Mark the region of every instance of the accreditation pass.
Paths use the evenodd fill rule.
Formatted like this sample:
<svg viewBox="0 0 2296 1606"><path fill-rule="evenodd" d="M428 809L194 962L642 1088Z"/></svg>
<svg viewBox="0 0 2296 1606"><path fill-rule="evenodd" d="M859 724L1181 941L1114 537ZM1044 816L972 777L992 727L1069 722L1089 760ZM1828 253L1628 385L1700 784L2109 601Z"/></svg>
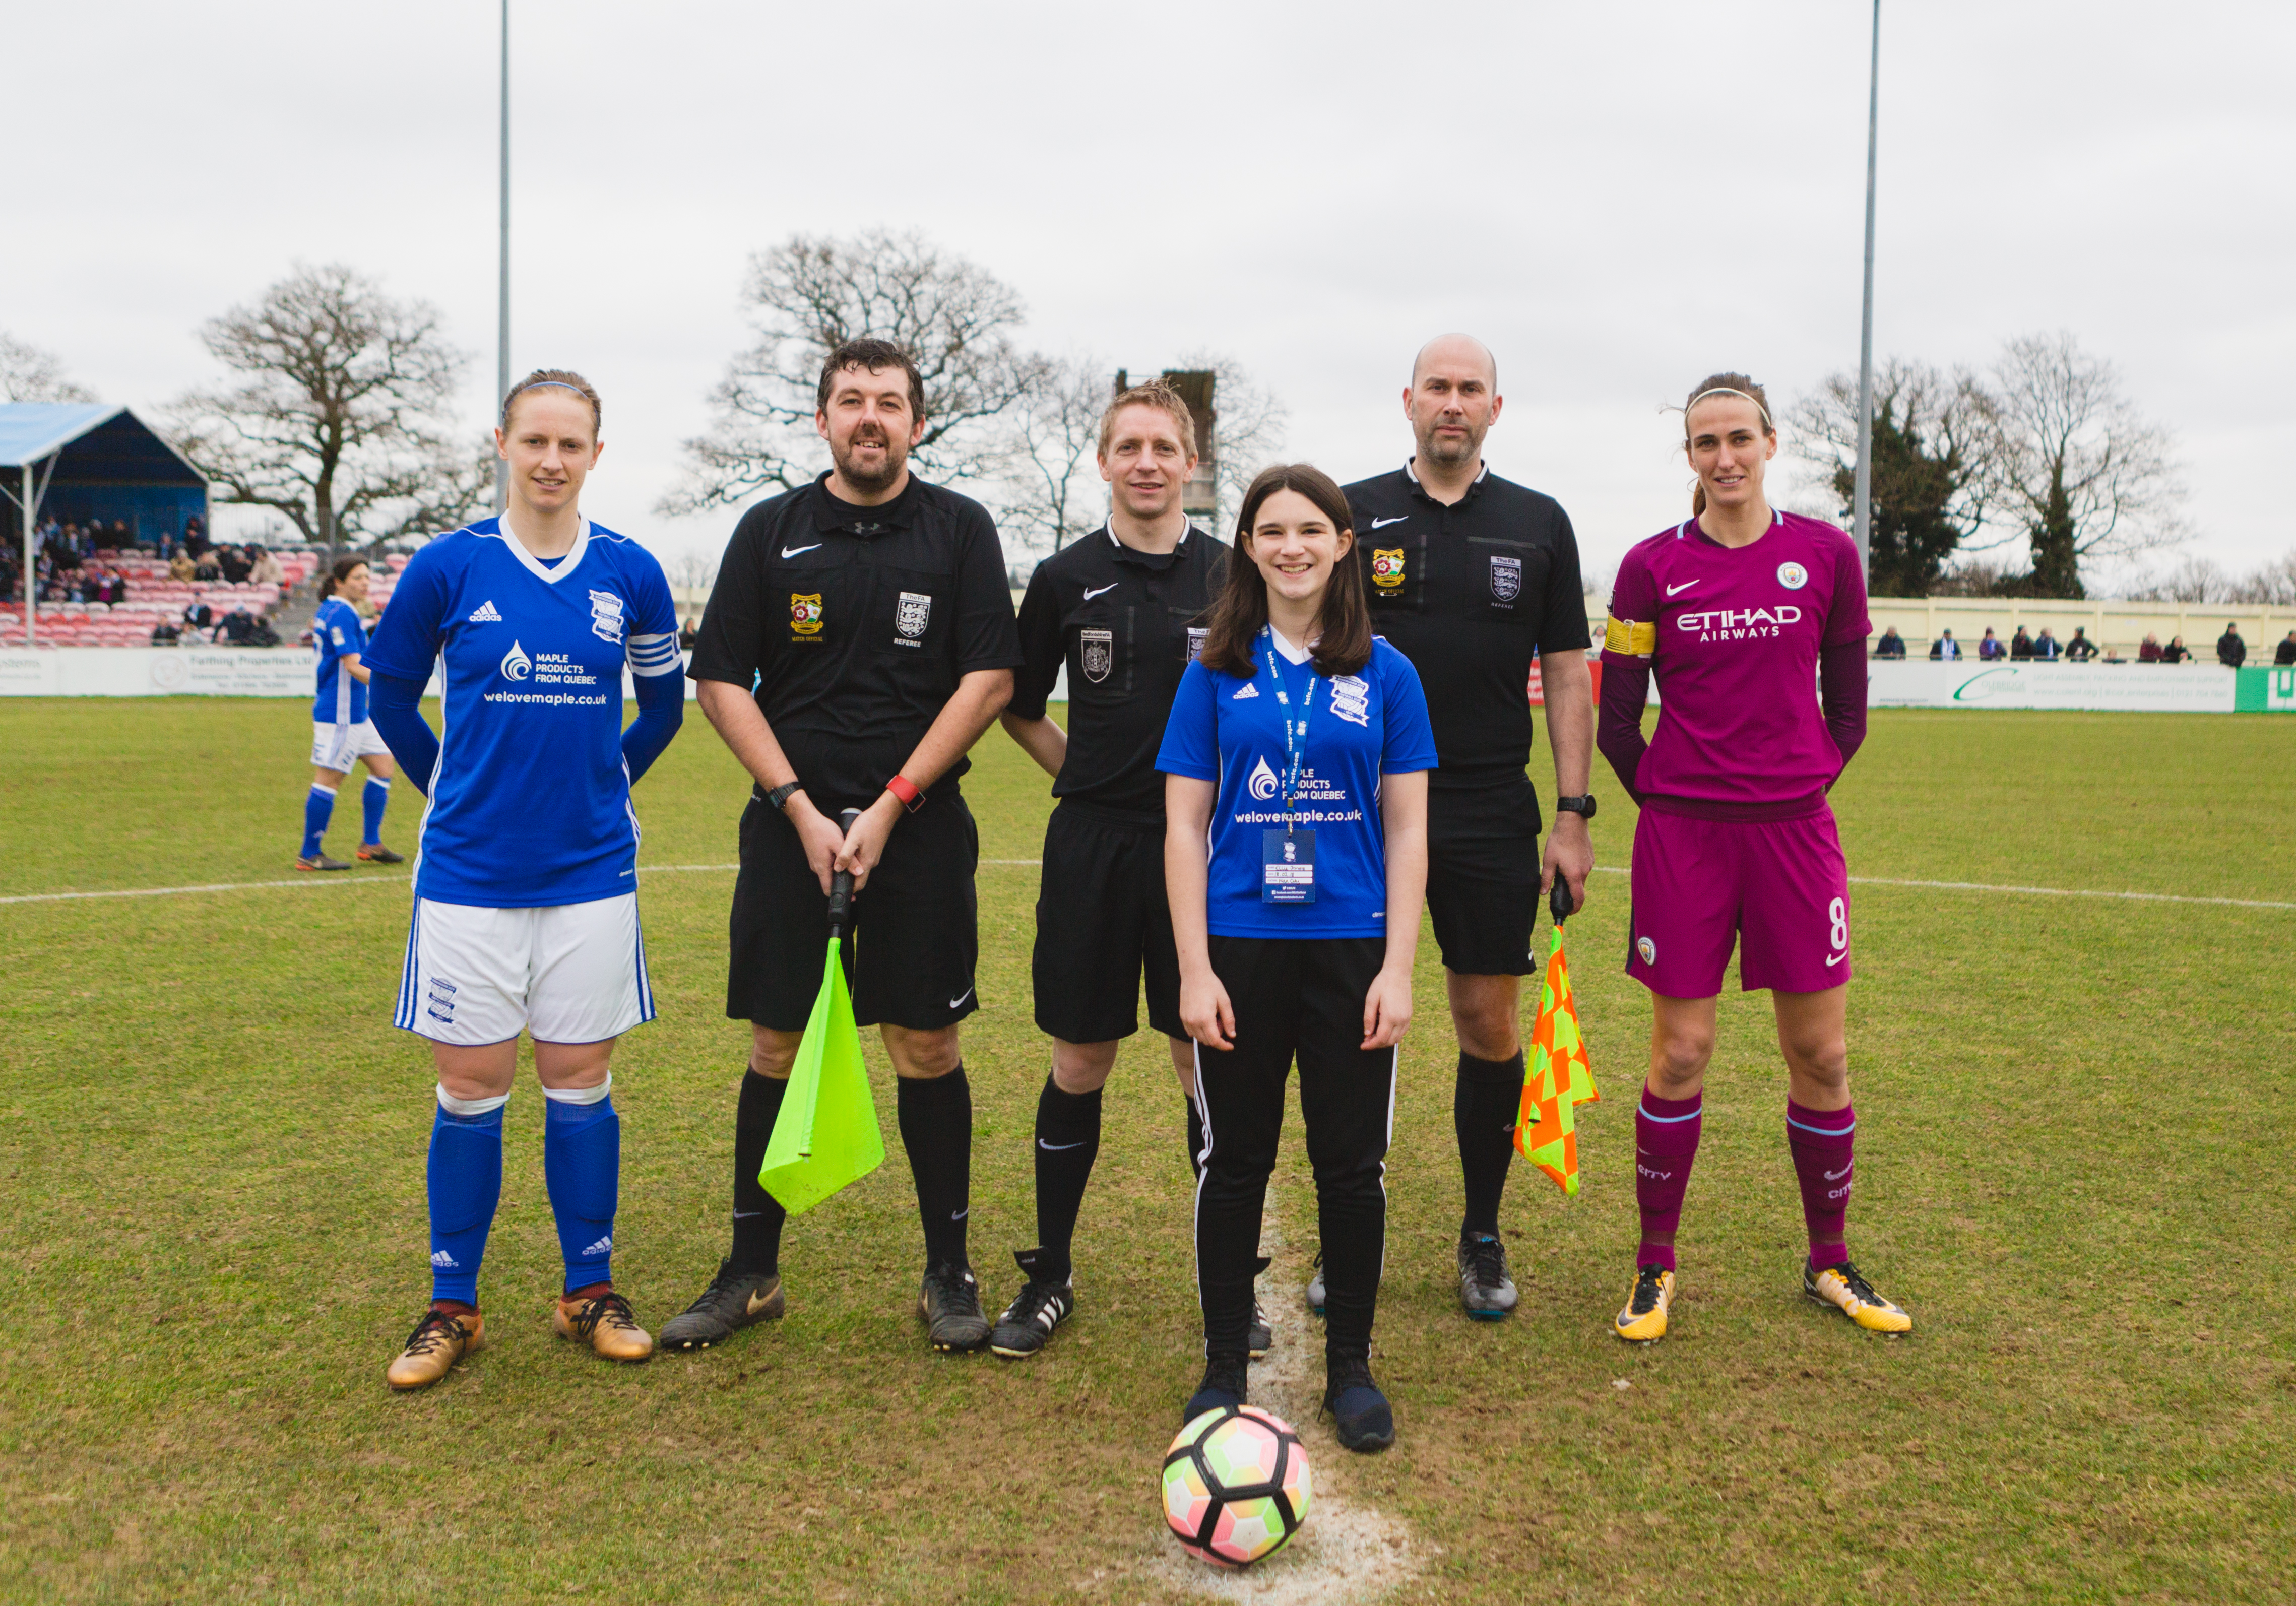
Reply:
<svg viewBox="0 0 2296 1606"><path fill-rule="evenodd" d="M1262 903L1266 904L1310 904L1315 902L1315 832L1267 829L1263 832Z"/></svg>

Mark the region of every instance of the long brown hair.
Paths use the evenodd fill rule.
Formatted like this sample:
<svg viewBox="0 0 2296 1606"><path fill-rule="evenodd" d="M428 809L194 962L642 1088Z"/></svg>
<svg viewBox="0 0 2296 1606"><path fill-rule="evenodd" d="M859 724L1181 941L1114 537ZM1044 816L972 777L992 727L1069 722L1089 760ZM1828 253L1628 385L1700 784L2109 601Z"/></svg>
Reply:
<svg viewBox="0 0 2296 1606"><path fill-rule="evenodd" d="M1692 388L1684 407L1685 449L1687 455L1691 446L1686 417L1690 408L1707 393L1714 391L1736 392L1754 402L1762 416L1764 435L1774 438L1775 431L1764 388L1742 373L1728 372L1711 374ZM1706 503L1702 482L1693 486L1692 503L1693 518L1703 513Z"/></svg>
<svg viewBox="0 0 2296 1606"><path fill-rule="evenodd" d="M372 568L365 558L347 555L337 559L332 567L328 578L321 581L316 594L323 600L331 597L340 586L357 569L363 567Z"/></svg>
<svg viewBox="0 0 2296 1606"><path fill-rule="evenodd" d="M1234 553L1228 564L1226 585L1210 610L1206 637L1198 655L1208 668L1244 676L1254 673L1253 643L1268 619L1266 582L1250 553L1250 534L1259 509L1275 493L1290 489L1307 498L1339 530L1353 535L1352 516L1343 492L1330 477L1310 464L1274 465L1259 473L1246 493L1237 520ZM1367 663L1372 652L1373 636L1359 561L1352 547L1336 561L1322 602L1312 659L1317 671L1326 676L1357 673Z"/></svg>

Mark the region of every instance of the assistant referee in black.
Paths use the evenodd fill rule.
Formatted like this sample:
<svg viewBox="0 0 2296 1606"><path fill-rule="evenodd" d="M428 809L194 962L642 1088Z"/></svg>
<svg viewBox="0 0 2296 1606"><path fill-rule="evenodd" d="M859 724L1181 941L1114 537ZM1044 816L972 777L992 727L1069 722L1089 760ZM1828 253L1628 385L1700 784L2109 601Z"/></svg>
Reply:
<svg viewBox="0 0 2296 1606"><path fill-rule="evenodd" d="M1579 560L1571 522L1554 499L1494 475L1482 459L1483 438L1502 411L1494 356L1480 340L1454 333L1433 340L1418 353L1404 400L1416 449L1405 467L1347 487L1374 628L1413 661L1425 689L1439 762L1429 787L1427 897L1459 1047L1454 1111L1465 1193L1457 1261L1462 1307L1475 1320L1500 1320L1518 1299L1497 1225L1526 1066L1519 1024L1520 978L1536 969L1529 946L1538 896L1560 873L1578 908L1593 864L1588 786L1595 724ZM1526 687L1537 655L1557 791L1554 823L1541 856L1539 801L1526 772L1534 731ZM1320 1277L1308 1296L1321 1308Z"/></svg>
<svg viewBox="0 0 2296 1606"><path fill-rule="evenodd" d="M740 828L741 868L733 902L727 1014L754 1026L735 1120L733 1247L707 1290L661 1332L666 1348L701 1348L785 1308L776 1258L784 1214L757 1178L821 977L832 872L851 871L857 893L848 962L857 1020L878 1025L898 1077L898 1121L914 1178L927 1255L918 1308L938 1350L978 1349L989 1333L966 1252L972 1110L956 1023L976 1009L978 831L958 788L969 750L1008 701L1021 656L1000 542L988 513L975 502L911 475L906 456L925 430L922 382L908 353L888 341L859 339L836 348L821 370L816 422L835 466L815 482L752 508L736 526L705 613L692 666L701 709L756 783ZM863 810L849 833L836 823L844 809Z"/></svg>
<svg viewBox="0 0 2296 1606"><path fill-rule="evenodd" d="M1027 1282L991 1332L991 1349L1013 1359L1038 1352L1075 1308L1070 1242L1101 1139L1103 1092L1123 1038L1136 1034L1144 978L1150 1027L1165 1035L1185 1106L1189 1162L1196 1167L1204 1146L1194 1093L1194 1050L1180 1017L1178 963L1163 880L1164 780L1154 765L1180 679L1205 636L1203 614L1224 581L1228 548L1189 521L1181 501L1198 459L1193 414L1170 386L1157 381L1118 393L1101 421L1097 463L1111 491L1109 522L1037 566L1019 611L1023 662L1003 725L1053 777L1057 805L1046 827L1032 969L1037 1026L1053 1039L1052 1067L1040 1096L1033 1139L1038 1247L1015 1255ZM1065 667L1070 712L1066 730L1047 717L1046 702ZM1263 1327L1253 1338L1259 1354L1267 1348Z"/></svg>

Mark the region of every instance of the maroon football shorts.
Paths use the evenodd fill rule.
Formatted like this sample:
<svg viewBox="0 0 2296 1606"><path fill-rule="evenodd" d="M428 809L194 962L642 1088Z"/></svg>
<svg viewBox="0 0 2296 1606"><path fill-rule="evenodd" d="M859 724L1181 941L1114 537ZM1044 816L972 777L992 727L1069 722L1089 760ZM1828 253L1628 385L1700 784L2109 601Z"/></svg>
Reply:
<svg viewBox="0 0 2296 1606"><path fill-rule="evenodd" d="M1628 974L1660 996L1689 999L1718 996L1734 944L1740 944L1742 988L1820 992L1841 985L1851 978L1848 881L1835 819L1829 809L1783 821L1737 822L1693 818L1645 807L1638 819L1633 850Z"/></svg>

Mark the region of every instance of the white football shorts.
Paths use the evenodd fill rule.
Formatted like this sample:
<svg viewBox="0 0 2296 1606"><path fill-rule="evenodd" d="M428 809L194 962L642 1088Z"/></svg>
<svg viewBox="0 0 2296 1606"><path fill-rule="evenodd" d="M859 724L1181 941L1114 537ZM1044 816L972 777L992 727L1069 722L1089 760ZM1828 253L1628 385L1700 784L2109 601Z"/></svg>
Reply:
<svg viewBox="0 0 2296 1606"><path fill-rule="evenodd" d="M311 764L316 767L347 772L355 762L369 755L389 757L390 752L370 720L349 724L330 724L315 721Z"/></svg>
<svg viewBox="0 0 2296 1606"><path fill-rule="evenodd" d="M394 1024L445 1045L483 1045L515 1037L524 1029L538 1041L579 1045L613 1038L655 1016L635 892L594 901L547 907L490 908L417 899L414 910Z"/></svg>

